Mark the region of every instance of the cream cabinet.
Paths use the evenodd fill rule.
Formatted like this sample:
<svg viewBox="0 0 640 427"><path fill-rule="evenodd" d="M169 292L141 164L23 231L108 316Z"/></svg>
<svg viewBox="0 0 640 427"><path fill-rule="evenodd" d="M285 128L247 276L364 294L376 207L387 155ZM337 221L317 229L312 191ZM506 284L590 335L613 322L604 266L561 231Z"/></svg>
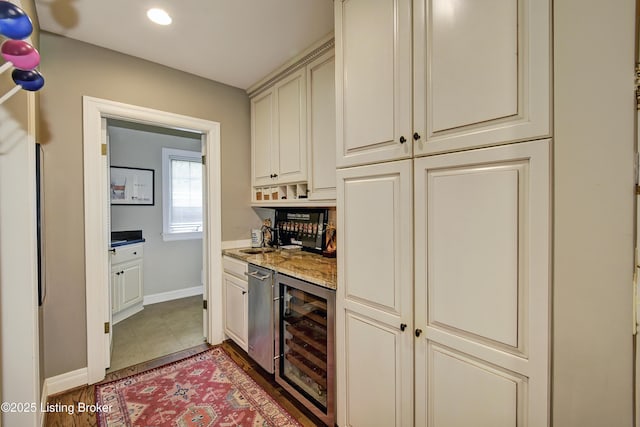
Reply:
<svg viewBox="0 0 640 427"><path fill-rule="evenodd" d="M337 163L340 167L384 161L546 137L550 135L550 5L549 0L537 1L492 0L488 3L466 0L455 2L436 0L341 0L335 2L336 33L337 131Z"/></svg>
<svg viewBox="0 0 640 427"><path fill-rule="evenodd" d="M225 334L240 346L243 350L248 351L248 285L245 274L247 271L247 263L224 255L223 260L223 300L224 328Z"/></svg>
<svg viewBox="0 0 640 427"><path fill-rule="evenodd" d="M549 413L550 323L550 199L549 140L545 140L338 169L337 218L342 237L338 242L338 273L336 331L338 425L357 427L369 425L455 427L478 425L497 427L546 427Z"/></svg>
<svg viewBox="0 0 640 427"><path fill-rule="evenodd" d="M112 249L111 260L111 292L112 322L115 324L140 311L143 309L143 286L144 282L143 275L143 243L121 246Z"/></svg>
<svg viewBox="0 0 640 427"><path fill-rule="evenodd" d="M254 186L294 183L307 180L306 119L306 75L304 68L289 75L251 100L252 136L252 162L253 182Z"/></svg>
<svg viewBox="0 0 640 427"><path fill-rule="evenodd" d="M397 161L338 170L337 203L337 226L341 233L338 242L336 310L337 423L341 426L408 426L413 424L413 315L412 160Z"/></svg>
<svg viewBox="0 0 640 427"><path fill-rule="evenodd" d="M335 206L336 131L335 70L334 37L329 34L307 49L294 59L284 64L247 90L251 100L251 139L252 203L256 205L281 206L294 205Z"/></svg>
<svg viewBox="0 0 640 427"><path fill-rule="evenodd" d="M337 0L335 4L336 66L336 135L337 167L396 159L412 157L412 145L409 140L412 128L411 107L412 74L411 65L411 0Z"/></svg>
<svg viewBox="0 0 640 427"><path fill-rule="evenodd" d="M320 199L336 199L336 130L335 83L335 57L333 51L329 51L306 66L307 84L307 124L309 168L309 199L315 200Z"/></svg>
<svg viewBox="0 0 640 427"><path fill-rule="evenodd" d="M264 185L274 184L274 170L277 170L277 154L274 156L273 151L277 149L275 142L275 101L274 88L269 88L262 93L251 99L251 151L252 173L252 181L254 186Z"/></svg>

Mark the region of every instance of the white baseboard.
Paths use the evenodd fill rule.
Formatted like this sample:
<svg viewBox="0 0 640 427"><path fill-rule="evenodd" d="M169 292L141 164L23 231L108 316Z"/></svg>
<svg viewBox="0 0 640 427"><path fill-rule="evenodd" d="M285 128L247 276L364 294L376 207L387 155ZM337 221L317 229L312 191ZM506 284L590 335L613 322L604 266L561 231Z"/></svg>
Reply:
<svg viewBox="0 0 640 427"><path fill-rule="evenodd" d="M112 315L112 324L114 325L129 317L133 316L133 315L138 313L143 310L143 302L141 302L136 305L123 310L116 313Z"/></svg>
<svg viewBox="0 0 640 427"><path fill-rule="evenodd" d="M77 370L69 372L45 379L42 394L43 398L42 399L45 403L48 397L77 387L83 386L88 384L88 373L87 368L82 368Z"/></svg>
<svg viewBox="0 0 640 427"><path fill-rule="evenodd" d="M146 305L164 302L187 297L203 294L203 285L193 287L160 293L149 295L144 296L143 304Z"/></svg>
<svg viewBox="0 0 640 427"><path fill-rule="evenodd" d="M229 249L247 247L251 246L251 242L250 238L245 240L225 241L221 242L221 247L224 251L224 249Z"/></svg>

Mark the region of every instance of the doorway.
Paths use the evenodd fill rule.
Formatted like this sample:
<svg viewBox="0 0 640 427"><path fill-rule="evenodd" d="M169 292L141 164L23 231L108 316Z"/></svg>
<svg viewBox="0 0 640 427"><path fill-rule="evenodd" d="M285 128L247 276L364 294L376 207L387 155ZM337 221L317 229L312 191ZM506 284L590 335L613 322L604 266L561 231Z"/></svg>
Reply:
<svg viewBox="0 0 640 427"><path fill-rule="evenodd" d="M203 257L202 222L202 208L205 198L202 189L202 133L106 118L107 138L107 158L110 176L108 189L110 200L109 223L113 251L110 257L112 333L109 373L111 372L201 344L204 337L202 269Z"/></svg>
<svg viewBox="0 0 640 427"><path fill-rule="evenodd" d="M110 277L109 258L110 238L108 225L110 204L104 190L108 185L107 137L106 118L172 129L187 130L200 133L203 139L202 150L206 160L203 169L203 191L206 195L203 207L202 262L203 297L206 302L203 317L206 341L213 344L223 341L221 294L221 257L215 255L221 253L220 164L220 127L219 123L131 105L85 96L83 101L84 187L85 251L87 322L87 383L92 384L103 379L108 365L112 327L109 297Z"/></svg>

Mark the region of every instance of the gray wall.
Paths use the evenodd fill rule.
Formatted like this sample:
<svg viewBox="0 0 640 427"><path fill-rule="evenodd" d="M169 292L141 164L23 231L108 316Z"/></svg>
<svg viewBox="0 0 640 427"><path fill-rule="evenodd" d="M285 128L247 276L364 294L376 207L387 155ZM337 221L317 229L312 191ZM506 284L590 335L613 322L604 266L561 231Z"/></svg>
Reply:
<svg viewBox="0 0 640 427"><path fill-rule="evenodd" d="M249 239L248 225L256 222L256 217L250 206L250 109L248 97L244 91L102 48L43 32L40 47L42 59L40 68L46 79L46 89L41 94L40 141L45 143L45 211L48 296L43 309L44 327L45 378L86 367L86 329L83 200L82 97L86 95L219 122L221 126L222 240Z"/></svg>
<svg viewBox="0 0 640 427"><path fill-rule="evenodd" d="M553 425L559 427L632 427L633 401L632 297L634 230L634 92L635 0L618 0L611 2L596 0L554 0L554 7L554 229L553 325Z"/></svg>
<svg viewBox="0 0 640 427"><path fill-rule="evenodd" d="M115 166L135 167L154 170L154 206L111 205L111 231L133 230L142 229L145 240L143 265L144 275L144 292L145 296L197 286L201 285L202 255L202 239L188 240L164 241L161 234L163 230L162 148L173 148L201 152L201 141L198 134L190 137L164 134L161 128L139 130L116 126L109 126L110 165Z"/></svg>

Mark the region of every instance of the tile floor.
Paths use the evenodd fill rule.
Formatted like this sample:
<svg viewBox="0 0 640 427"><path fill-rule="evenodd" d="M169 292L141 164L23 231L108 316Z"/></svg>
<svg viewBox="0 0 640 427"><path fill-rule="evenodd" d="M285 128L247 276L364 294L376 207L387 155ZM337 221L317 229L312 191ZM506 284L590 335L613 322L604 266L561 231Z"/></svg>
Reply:
<svg viewBox="0 0 640 427"><path fill-rule="evenodd" d="M112 372L136 364L198 345L203 343L202 316L202 295L160 303L145 306L142 311L114 325L114 330L111 360L111 366L107 372Z"/></svg>

